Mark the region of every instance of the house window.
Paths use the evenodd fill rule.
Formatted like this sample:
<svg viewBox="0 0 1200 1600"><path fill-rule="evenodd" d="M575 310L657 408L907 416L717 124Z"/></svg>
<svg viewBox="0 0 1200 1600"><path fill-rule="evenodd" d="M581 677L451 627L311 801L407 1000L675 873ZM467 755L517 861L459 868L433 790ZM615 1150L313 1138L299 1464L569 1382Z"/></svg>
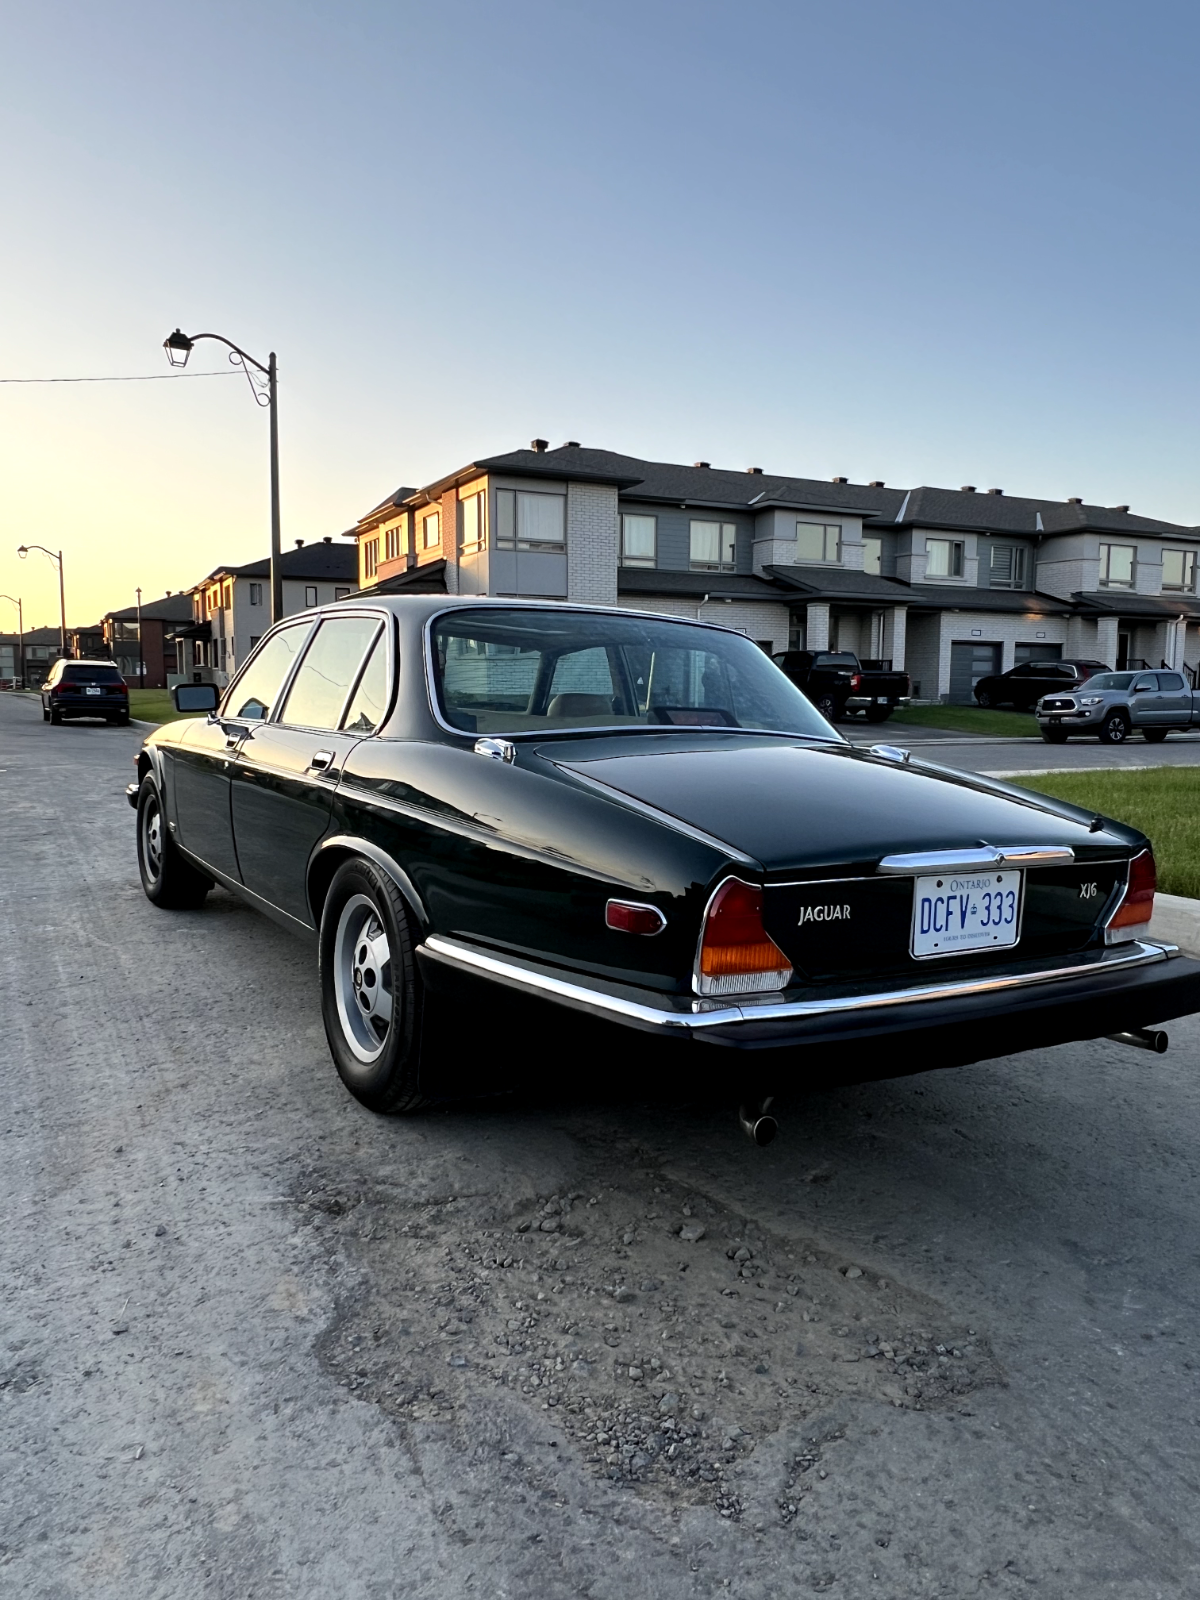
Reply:
<svg viewBox="0 0 1200 1600"><path fill-rule="evenodd" d="M422 548L427 550L439 546L441 542L440 521L440 512L434 511L425 517L422 522Z"/></svg>
<svg viewBox="0 0 1200 1600"><path fill-rule="evenodd" d="M1189 551L1164 549L1162 553L1162 590L1193 592L1195 587L1195 551Z"/></svg>
<svg viewBox="0 0 1200 1600"><path fill-rule="evenodd" d="M840 524L825 524L803 521L798 521L796 525L796 564L819 563L839 563L841 556L841 540L842 528Z"/></svg>
<svg viewBox="0 0 1200 1600"><path fill-rule="evenodd" d="M389 561L398 559L400 554L401 528L399 524L384 530L384 559Z"/></svg>
<svg viewBox="0 0 1200 1600"><path fill-rule="evenodd" d="M253 651L261 641L262 635L251 635L249 643L250 650Z"/></svg>
<svg viewBox="0 0 1200 1600"><path fill-rule="evenodd" d="M963 576L963 542L943 539L926 539L926 576L936 578L957 578Z"/></svg>
<svg viewBox="0 0 1200 1600"><path fill-rule="evenodd" d="M699 520L690 522L690 566L692 570L711 571L735 571L736 524Z"/></svg>
<svg viewBox="0 0 1200 1600"><path fill-rule="evenodd" d="M363 577L369 579L377 573L379 550L379 543L378 538L364 541L363 550Z"/></svg>
<svg viewBox="0 0 1200 1600"><path fill-rule="evenodd" d="M621 565L628 567L654 567L656 563L656 517L634 514L623 514L621 518Z"/></svg>
<svg viewBox="0 0 1200 1600"><path fill-rule="evenodd" d="M233 581L230 579L225 581L223 588L223 606L226 608L231 608L233 603Z"/></svg>
<svg viewBox="0 0 1200 1600"><path fill-rule="evenodd" d="M262 606L263 602L263 584L252 582L249 585L249 602L251 606Z"/></svg>
<svg viewBox="0 0 1200 1600"><path fill-rule="evenodd" d="M485 547L485 531L482 493L478 493L461 500L461 549L464 554L470 554L482 551Z"/></svg>
<svg viewBox="0 0 1200 1600"><path fill-rule="evenodd" d="M503 548L561 553L565 542L565 497L558 495L500 489L496 495L496 545Z"/></svg>
<svg viewBox="0 0 1200 1600"><path fill-rule="evenodd" d="M335 587L334 596L335 602L348 598L351 593L351 589L347 587Z"/></svg>
<svg viewBox="0 0 1200 1600"><path fill-rule="evenodd" d="M1102 543L1099 547L1099 582L1101 586L1132 588L1135 556L1135 547Z"/></svg>
<svg viewBox="0 0 1200 1600"><path fill-rule="evenodd" d="M864 572L874 575L882 575L882 541L881 537L864 536L863 542L864 550Z"/></svg>
<svg viewBox="0 0 1200 1600"><path fill-rule="evenodd" d="M311 585L305 587L305 608L315 607L318 603L318 595L317 586Z"/></svg>
<svg viewBox="0 0 1200 1600"><path fill-rule="evenodd" d="M989 568L989 587L1023 589L1028 585L1026 580L1028 553L1026 547L993 542L990 547Z"/></svg>

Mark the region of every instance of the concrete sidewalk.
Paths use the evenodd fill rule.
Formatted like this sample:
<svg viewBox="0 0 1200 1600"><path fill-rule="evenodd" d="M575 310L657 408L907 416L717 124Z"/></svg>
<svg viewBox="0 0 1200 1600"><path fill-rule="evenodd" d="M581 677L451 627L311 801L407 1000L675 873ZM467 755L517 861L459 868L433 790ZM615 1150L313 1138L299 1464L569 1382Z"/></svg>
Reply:
<svg viewBox="0 0 1200 1600"><path fill-rule="evenodd" d="M1158 893L1155 898L1155 910L1151 925L1151 937L1178 945L1183 952L1200 957L1200 900L1167 894Z"/></svg>

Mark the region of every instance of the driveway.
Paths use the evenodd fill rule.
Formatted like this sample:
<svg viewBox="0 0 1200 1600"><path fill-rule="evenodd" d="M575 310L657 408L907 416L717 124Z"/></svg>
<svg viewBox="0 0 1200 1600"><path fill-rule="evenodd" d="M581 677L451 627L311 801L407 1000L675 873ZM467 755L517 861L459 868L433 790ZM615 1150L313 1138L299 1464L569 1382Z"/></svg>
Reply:
<svg viewBox="0 0 1200 1600"><path fill-rule="evenodd" d="M717 1091L611 1089L615 1055L607 1039L504 1032L488 1016L464 1018L441 1047L503 1081L519 1063L539 1065L544 1087L391 1122L370 1116L340 1089L321 1032L311 951L219 892L200 913L156 912L140 894L126 800L137 730L43 726L36 704L0 696L0 1131L0 1593L58 1599L403 1600L839 1596L1171 1600L1200 1586L1196 1355L1200 1118L1196 1021L1175 1024L1165 1059L1101 1042L835 1092L796 1089L781 1105L781 1139L764 1152L748 1144Z"/></svg>

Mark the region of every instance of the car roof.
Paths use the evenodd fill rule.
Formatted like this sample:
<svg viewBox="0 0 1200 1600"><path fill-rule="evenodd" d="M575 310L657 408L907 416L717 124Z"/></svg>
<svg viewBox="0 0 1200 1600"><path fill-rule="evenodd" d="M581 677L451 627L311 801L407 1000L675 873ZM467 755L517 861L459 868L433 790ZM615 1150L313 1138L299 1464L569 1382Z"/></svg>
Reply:
<svg viewBox="0 0 1200 1600"><path fill-rule="evenodd" d="M98 658L59 658L58 664L64 667L79 667L79 666L112 668L117 671L116 664L112 659Z"/></svg>
<svg viewBox="0 0 1200 1600"><path fill-rule="evenodd" d="M292 622L313 615L333 616L357 609L385 610L398 617L421 622L443 612L481 608L510 610L516 608L527 610L589 612L626 617L647 617L659 622L676 623L728 632L739 632L724 624L619 605L599 605L580 601L548 599L520 596L486 596L454 595L445 593L410 595L374 595L356 591L348 597L297 613L290 614L280 621Z"/></svg>

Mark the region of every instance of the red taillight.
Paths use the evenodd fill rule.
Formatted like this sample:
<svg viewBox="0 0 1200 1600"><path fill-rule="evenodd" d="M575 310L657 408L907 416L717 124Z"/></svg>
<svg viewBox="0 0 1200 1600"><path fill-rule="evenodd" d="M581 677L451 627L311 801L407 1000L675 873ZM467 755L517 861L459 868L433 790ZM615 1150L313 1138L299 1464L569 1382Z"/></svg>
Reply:
<svg viewBox="0 0 1200 1600"><path fill-rule="evenodd" d="M767 933L762 920L763 889L732 878L722 884L709 904L699 948L696 979L699 993L709 995L750 993L784 989L793 973L787 958Z"/></svg>
<svg viewBox="0 0 1200 1600"><path fill-rule="evenodd" d="M1156 887L1156 867L1152 851L1147 849L1131 860L1126 892L1116 911L1109 920L1105 930L1107 944L1128 942L1144 930L1152 919Z"/></svg>
<svg viewBox="0 0 1200 1600"><path fill-rule="evenodd" d="M857 689L861 683L861 676L858 674L852 674L850 681L850 689Z"/></svg>
<svg viewBox="0 0 1200 1600"><path fill-rule="evenodd" d="M650 936L660 933L666 925L665 915L653 905L615 900L609 900L606 905L605 920L609 928L626 933Z"/></svg>
<svg viewBox="0 0 1200 1600"><path fill-rule="evenodd" d="M124 685L110 685L107 690L108 694L120 695L124 695L126 690Z"/></svg>

